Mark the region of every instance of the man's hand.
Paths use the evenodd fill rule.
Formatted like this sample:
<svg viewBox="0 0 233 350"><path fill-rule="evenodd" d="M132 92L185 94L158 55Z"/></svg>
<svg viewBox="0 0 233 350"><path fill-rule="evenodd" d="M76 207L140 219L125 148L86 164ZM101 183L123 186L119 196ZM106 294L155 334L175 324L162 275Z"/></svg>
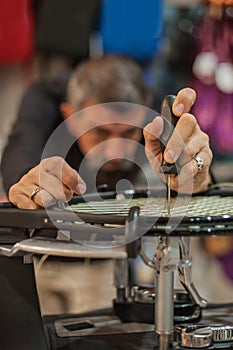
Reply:
<svg viewBox="0 0 233 350"><path fill-rule="evenodd" d="M51 157L42 160L39 165L33 168L25 175L21 178L19 182L10 187L9 196L10 201L18 207L22 209L37 209L41 207L47 207L58 201L68 202L73 197L73 193L80 194L84 193L86 190L86 186L84 182L77 172L73 169L60 157Z"/></svg>
<svg viewBox="0 0 233 350"><path fill-rule="evenodd" d="M179 118L174 131L168 143L164 153L164 158L166 162L173 163L177 161L181 167L180 174L178 175L171 175L171 189L182 193L199 192L206 190L211 180L210 178L209 169L212 159L212 153L210 149L208 137L200 128L195 117L191 114L189 112L196 99L196 94L194 90L190 88L183 88L177 95L172 108L174 114ZM156 117L153 121L144 128L145 145L147 157L153 169L158 175L164 179L164 175L160 173L159 169L162 159L161 147L159 139L163 130L163 123L162 118ZM197 162L193 157L198 156L203 159L204 167L199 171Z"/></svg>

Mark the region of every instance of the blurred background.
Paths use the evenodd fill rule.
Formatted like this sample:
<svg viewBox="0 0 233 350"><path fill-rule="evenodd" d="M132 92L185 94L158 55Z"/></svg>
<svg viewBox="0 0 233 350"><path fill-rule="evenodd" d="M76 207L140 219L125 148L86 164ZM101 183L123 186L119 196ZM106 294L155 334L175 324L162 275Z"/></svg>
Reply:
<svg viewBox="0 0 233 350"><path fill-rule="evenodd" d="M195 112L203 129L209 134L214 152L214 160L213 169L218 181L232 180L233 128L232 35L232 5L222 5L223 1L215 1L211 2L199 0L184 1L180 0L148 1L148 7L143 6L145 14L135 4L141 5L139 0L134 3L130 0L125 4L121 1L116 2L96 0L82 1L70 0L67 5L61 0L19 0L15 3L0 0L0 144L0 155L16 115L18 107L23 93L29 84L44 77L53 76L72 68L75 64L92 55L113 52L127 54L140 62L144 70L145 79L152 90L154 98L154 108L158 109L163 96L168 93L175 93L184 86L193 86L197 90L198 98L195 108ZM127 33L132 28L141 46L127 48ZM124 23L119 24L118 20L121 12L125 12ZM116 38L121 27L122 39L120 45ZM134 15L139 19L136 26L130 8L134 8ZM144 42L139 40L140 36L149 38ZM152 34L157 37L151 42ZM0 185L1 196L4 194ZM147 23L143 22L147 15ZM231 2L226 0L226 4Z"/></svg>
<svg viewBox="0 0 233 350"><path fill-rule="evenodd" d="M30 84L45 77L51 77L71 69L85 58L106 53L122 53L131 56L141 64L146 82L152 92L154 109L158 110L162 99L167 93L176 93L181 87L190 86L196 89L198 97L193 110L203 130L208 133L214 154L213 171L217 181L233 181L233 22L233 10L232 1L174 0L161 1L119 0L114 1L88 0L20 0L14 1L0 0L0 157L5 145L10 131L16 117L22 95ZM90 309L96 305L78 282L84 278L88 264L84 265L78 273L73 261L68 271L63 269L63 264L58 262L49 266L43 270L38 261L43 301L43 313L51 313L82 310L87 304ZM221 272L221 267L214 258L208 274L208 283L212 286L207 292L206 285L201 285L201 291L213 300L220 293L215 291L222 286L222 295L228 299L233 297L232 281ZM110 279L112 266L100 261L98 269L99 273L98 282L99 293L105 292L109 296L103 302L110 301L114 293ZM201 281L208 266L198 246L196 258L202 261L202 268L196 272L196 279ZM135 34L140 45L122 45L125 39L130 38L131 31ZM53 287L53 297L49 299L43 286L49 280ZM96 287L95 271L85 287L91 290ZM0 195L1 201L7 200L2 188L0 176ZM148 38L148 42L141 42L141 37ZM155 33L152 44L149 37ZM74 268L77 279L72 278ZM221 275L220 279L216 280L216 275ZM115 47L110 46L114 41Z"/></svg>

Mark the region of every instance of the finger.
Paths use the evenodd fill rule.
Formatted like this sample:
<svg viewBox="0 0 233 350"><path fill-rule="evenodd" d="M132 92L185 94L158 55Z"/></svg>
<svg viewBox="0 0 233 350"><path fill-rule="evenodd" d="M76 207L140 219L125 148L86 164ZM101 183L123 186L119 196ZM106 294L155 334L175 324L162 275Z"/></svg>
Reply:
<svg viewBox="0 0 233 350"><path fill-rule="evenodd" d="M44 189L40 189L40 191L36 193L36 194L33 198L33 202L39 206L39 207L43 207L45 208L55 204L56 203L56 199L48 192Z"/></svg>
<svg viewBox="0 0 233 350"><path fill-rule="evenodd" d="M73 197L73 190L69 188L59 180L58 173L62 179L63 164L68 165L62 158L57 157L53 157L44 160L37 166L32 169L25 175L21 179L21 180L10 189L9 196L11 202L20 208L31 209L36 209L39 207L46 207L54 203L55 200L68 201ZM82 179L78 176L77 172L68 166L68 175L72 172L76 182L73 186L75 186L75 192L80 193L86 188L85 185L78 191L76 186L83 185ZM38 193L31 198L33 191L38 187L43 189L40 194ZM67 172L66 170L64 177L69 185L69 178L67 181Z"/></svg>
<svg viewBox="0 0 233 350"><path fill-rule="evenodd" d="M194 103L196 99L196 91L191 88L184 88L179 91L176 97L172 108L173 112L176 116L180 116L184 113L185 113L189 112Z"/></svg>
<svg viewBox="0 0 233 350"><path fill-rule="evenodd" d="M39 205L32 200L28 197L27 196L22 194L23 195L20 195L18 199L17 204L14 204L20 209L28 209L33 210L40 209L42 206Z"/></svg>
<svg viewBox="0 0 233 350"><path fill-rule="evenodd" d="M189 194L193 193L194 183L194 176L195 176L191 162L187 162L182 168L179 174L180 175L171 175L170 182L170 188L175 191L179 193L184 193Z"/></svg>
<svg viewBox="0 0 233 350"><path fill-rule="evenodd" d="M212 160L212 152L209 145L209 136L201 130L194 116L190 114L184 114L180 119L174 132L171 138L168 143L167 147L165 151L165 160L170 163L176 162L179 158L179 163L182 167L186 163L193 159L193 157L199 153L203 148L205 151L205 157L209 161L205 163L209 166Z"/></svg>
<svg viewBox="0 0 233 350"><path fill-rule="evenodd" d="M205 163L206 165L210 166L210 164L212 160L212 152L209 146L209 137L204 132L200 131L193 136L186 145L186 151L184 155L182 154L180 158L179 159L179 163L181 164L185 163L191 159L195 158L193 157L200 154L200 152L204 153Z"/></svg>
<svg viewBox="0 0 233 350"><path fill-rule="evenodd" d="M198 152L198 156L202 158L204 163L204 166L201 171L198 170L197 161L193 158L182 166L179 176L171 176L171 188L178 192L185 193L189 193L196 192L196 187L199 191L203 188L204 190L208 183L209 179L207 175L209 171L209 167L212 159L212 153L208 148L204 147L203 149Z"/></svg>
<svg viewBox="0 0 233 350"><path fill-rule="evenodd" d="M143 131L145 142L146 148L155 153L156 156L161 150L159 139L163 129L163 123L162 118L157 116L154 119L151 123L147 124Z"/></svg>
<svg viewBox="0 0 233 350"><path fill-rule="evenodd" d="M41 183L41 179L43 183L43 179L44 169L47 174L51 174L52 175L58 179L69 189L78 194L83 194L86 190L86 185L82 178L81 177L74 169L69 166L65 160L59 157L54 157L43 160L41 163L42 168L40 176L40 181Z"/></svg>
<svg viewBox="0 0 233 350"><path fill-rule="evenodd" d="M187 149L186 148L192 138L194 138L195 134L197 134L200 129L198 125L194 116L190 114L186 113L186 114L182 115L177 123L176 127L173 132L173 133L168 142L164 153L164 157L165 161L169 163L173 163L177 161L177 160L181 155L182 153L186 152L187 156L189 154ZM196 138L194 142L197 142ZM197 146L199 147L198 143Z"/></svg>
<svg viewBox="0 0 233 350"><path fill-rule="evenodd" d="M143 131L145 140L145 152L148 160L153 170L157 173L159 173L159 169L162 160L161 147L159 140L159 138L163 128L163 123L162 118L158 117L156 117L152 122L145 127Z"/></svg>
<svg viewBox="0 0 233 350"><path fill-rule="evenodd" d="M21 185L18 184L20 183L17 183L10 188L9 193L9 200L20 209L33 209L31 210L37 209L39 208L38 204L34 203L31 199L30 196L22 191L21 190Z"/></svg>
<svg viewBox="0 0 233 350"><path fill-rule="evenodd" d="M209 169L212 159L212 154L211 150L206 147L204 147L195 155L199 157L203 160L204 165L200 171L198 167L198 163L197 161L193 156L192 159L192 168L193 170L194 176L198 174L202 173L206 171L207 173L209 170Z"/></svg>
<svg viewBox="0 0 233 350"><path fill-rule="evenodd" d="M73 195L73 191L64 184L63 184L59 178L50 173L43 171L40 175L40 187L44 190L45 190L48 195L46 195L45 200L46 203L49 202L49 198L52 198L60 201L67 202L71 199ZM50 193L50 197L48 196Z"/></svg>

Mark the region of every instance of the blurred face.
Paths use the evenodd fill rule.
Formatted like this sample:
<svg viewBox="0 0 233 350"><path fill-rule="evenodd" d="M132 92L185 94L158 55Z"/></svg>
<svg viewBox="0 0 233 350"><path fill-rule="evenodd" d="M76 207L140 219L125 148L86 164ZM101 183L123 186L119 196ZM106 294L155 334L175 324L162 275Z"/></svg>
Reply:
<svg viewBox="0 0 233 350"><path fill-rule="evenodd" d="M78 138L78 144L82 153L87 156L95 168L95 163L102 163L102 169L106 171L115 171L119 169L127 170L131 163L127 159L132 159L136 151L137 143L140 142L142 136L141 129L131 125L121 124L115 124L113 123L95 127ZM129 142L134 141L136 142Z"/></svg>
<svg viewBox="0 0 233 350"><path fill-rule="evenodd" d="M73 121L69 117L70 129L77 139L78 146L87 159L88 163L91 168L101 167L102 170L107 171L127 170L132 166L132 162L128 161L133 159L142 137L142 128L145 117L144 112L141 108L119 111L108 106L111 104L101 104L83 110L77 114Z"/></svg>

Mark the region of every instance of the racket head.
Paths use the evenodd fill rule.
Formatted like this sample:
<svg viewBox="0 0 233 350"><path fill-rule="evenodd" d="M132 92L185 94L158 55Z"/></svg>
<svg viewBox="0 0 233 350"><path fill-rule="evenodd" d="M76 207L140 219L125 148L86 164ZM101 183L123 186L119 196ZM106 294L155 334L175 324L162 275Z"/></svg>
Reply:
<svg viewBox="0 0 233 350"><path fill-rule="evenodd" d="M87 197L79 196L74 197L70 204L75 213L84 221L88 223L106 225L124 225L130 212L130 209L138 206L141 212L137 218L137 224L149 228L145 235L162 235L166 234L174 236L178 236L187 235L191 236L202 235L231 235L233 232L233 190L217 189L205 193L192 196L192 198L184 196L180 196L178 204L176 203L177 197L172 198L172 202L171 217L168 216L166 206L162 210L160 205L156 206L156 202L160 203L163 198L160 198L160 191L138 191L132 190L121 193L123 199L119 200L119 193L113 192L108 192L101 194L101 207L98 207L98 201L95 202L96 198L96 194L87 195ZM117 209L120 201L124 202L126 199L127 206L122 209ZM116 206L115 212L108 212L109 205ZM186 207L181 210L182 200ZM143 200L147 207L142 207Z"/></svg>
<svg viewBox="0 0 233 350"><path fill-rule="evenodd" d="M176 208L174 213L171 209L172 217L166 216L166 208L162 210L160 204L156 213L152 203L160 202L160 191L135 190L123 191L122 193L110 192L88 194L84 196L76 196L71 200L67 209L63 209L55 207L44 209L33 210L20 209L10 206L9 203L2 204L0 208L0 227L5 228L42 229L50 229L48 230L61 229L88 232L91 224L91 230L99 231L103 232L108 229L115 229L117 234L124 235L125 226L130 220L135 222L138 230L143 232L143 235L161 236L162 235L181 236L186 235L190 236L209 235L233 235L233 191L219 190L220 189L193 196L189 202L189 208L186 208L185 215L178 215L179 207ZM126 201L126 204L123 210L107 211L109 207L109 202L117 207ZM150 210L149 214L146 208L142 208L141 203L146 203ZM135 216L135 208L139 209ZM102 208L98 208L101 201ZM91 203L95 203L94 208ZM176 197L171 199L175 201Z"/></svg>

